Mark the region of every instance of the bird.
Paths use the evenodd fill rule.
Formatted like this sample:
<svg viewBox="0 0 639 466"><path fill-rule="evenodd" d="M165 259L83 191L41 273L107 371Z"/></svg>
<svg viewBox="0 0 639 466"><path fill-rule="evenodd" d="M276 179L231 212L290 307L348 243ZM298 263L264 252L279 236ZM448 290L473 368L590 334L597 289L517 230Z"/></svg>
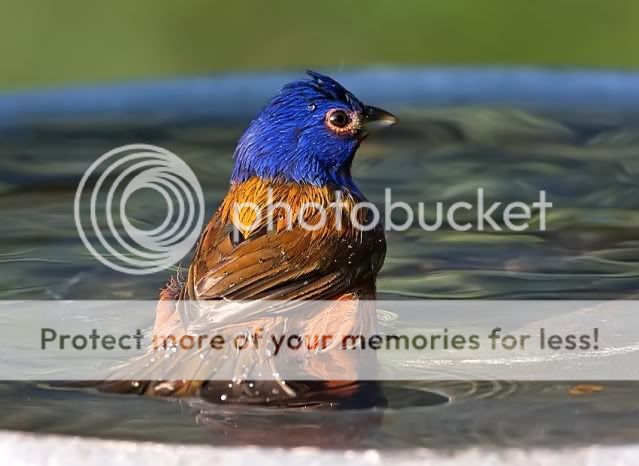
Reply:
<svg viewBox="0 0 639 466"><path fill-rule="evenodd" d="M376 297L376 279L385 259L386 243L383 227L357 228L354 221L370 221L370 208L355 208L367 200L351 175L352 162L360 145L371 133L396 123L397 118L387 111L365 104L334 79L309 69L306 78L288 83L260 110L240 138L234 153L234 163L228 193L203 230L185 277L180 274L172 276L160 293L153 333L162 335L185 326L186 317L180 303L205 301L210 304L203 315L191 316L191 322L206 322L209 329L232 326L246 328L283 326L301 331L329 332L334 335L372 333L376 327L376 309L371 303ZM148 358L129 365L117 378L103 383L100 389L157 396L196 396L229 403L280 404L288 405L339 404L347 406L371 403L379 397L377 386L357 382L357 365L362 361L348 354L327 352L306 366L316 378L311 381L282 380L251 382L240 378L232 368L248 364L237 355L226 355L224 365L230 368L229 381L206 380L206 370L219 369L219 364L210 361L193 369L193 379L167 380L145 380L144 371L148 366ZM322 306L301 318L293 310L267 315L258 310L236 311L238 303L257 300L275 300L279 302L322 301ZM274 225L267 225L266 203L285 203L297 212L303 204L333 208L337 201L343 211L327 210L330 221L320 228L304 228L301 219L311 225L318 221L318 210L308 209L300 216L275 215ZM339 367L340 380L325 380L325 373L336 374L335 367ZM238 208L249 204L258 208Z"/></svg>

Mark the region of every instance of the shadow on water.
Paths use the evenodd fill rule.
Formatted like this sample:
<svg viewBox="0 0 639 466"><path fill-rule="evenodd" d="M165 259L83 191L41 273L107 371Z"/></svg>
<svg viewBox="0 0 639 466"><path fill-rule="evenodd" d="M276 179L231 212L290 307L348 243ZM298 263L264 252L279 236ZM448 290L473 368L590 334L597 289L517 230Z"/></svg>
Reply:
<svg viewBox="0 0 639 466"><path fill-rule="evenodd" d="M543 188L554 206L547 220L548 231L508 232L504 231L456 232L446 227L430 234L418 228L388 234L389 252L378 286L383 297L569 299L620 298L635 292L639 273L639 188L636 182L639 171L639 117L583 112L528 113L515 110L483 108L399 109L401 125L381 137L365 142L353 167L361 188L373 202L382 202L385 187L392 188L394 198L433 207L435 201L473 200L478 187L484 188L487 202L535 201ZM372 448L422 446L442 448L471 445L561 445L639 441L637 386L631 383L603 383L599 391L579 393L566 383L438 382L385 384L388 407L358 410L278 409L213 405L202 400L181 401L100 394L91 391L53 390L38 384L2 383L0 428L130 439L223 444L313 445ZM234 145L245 122L194 121L177 125L158 124L156 115L133 121L84 120L44 121L36 125L6 131L0 141L0 238L0 296L4 299L153 299L168 273L137 277L109 271L88 254L78 237L71 214L74 193L81 174L97 156L116 146L137 142L161 145L181 156L199 176L210 213L225 194ZM162 213L153 198L133 197L130 213L140 224L153 224ZM3 315L1 325L12 325Z"/></svg>

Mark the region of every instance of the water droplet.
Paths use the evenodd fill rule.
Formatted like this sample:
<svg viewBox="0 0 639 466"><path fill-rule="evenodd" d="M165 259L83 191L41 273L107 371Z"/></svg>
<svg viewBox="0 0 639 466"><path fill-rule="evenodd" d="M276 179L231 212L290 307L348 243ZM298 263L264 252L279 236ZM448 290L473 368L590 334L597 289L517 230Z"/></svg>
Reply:
<svg viewBox="0 0 639 466"><path fill-rule="evenodd" d="M222 394L224 395L221 395L220 399L222 400L220 401L225 401L227 399L227 395L226 394Z"/></svg>

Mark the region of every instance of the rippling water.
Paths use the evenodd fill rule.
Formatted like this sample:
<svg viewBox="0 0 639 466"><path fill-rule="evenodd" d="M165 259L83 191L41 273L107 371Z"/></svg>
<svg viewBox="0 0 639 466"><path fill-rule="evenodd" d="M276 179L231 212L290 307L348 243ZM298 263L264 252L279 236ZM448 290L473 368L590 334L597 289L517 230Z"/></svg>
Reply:
<svg viewBox="0 0 639 466"><path fill-rule="evenodd" d="M624 297L636 293L639 270L639 190L636 181L639 170L639 118L625 115L563 112L531 114L513 110L482 108L446 108L434 110L399 109L401 124L379 137L370 139L359 151L353 171L362 189L372 201L381 202L385 186L392 188L394 199L431 205L435 202L474 201L477 187L485 190L487 202L534 201L542 188L553 203L546 232L456 232L449 229L428 233L418 228L388 234L389 253L378 282L382 297L568 299L598 299ZM217 406L196 400L188 402L52 389L29 383L0 383L0 428L179 442L250 443L285 445L317 444L338 447L449 447L467 445L562 445L595 442L639 441L637 385L629 383L602 384L595 390L576 390L569 384L458 381L442 383L398 383L385 385L390 407L385 409L334 412ZM226 191L235 142L246 122L197 121L166 125L159 114L131 121L113 120L107 115L99 120L43 121L30 127L4 131L0 140L0 298L5 299L153 299L169 273L140 277L120 274L105 268L86 251L76 232L72 215L73 196L80 176L94 159L115 146L139 142L160 145L180 155L198 174L211 213ZM164 213L153 199L137 196L130 212L141 225L153 225ZM5 317L0 317L1 325L12 325ZM401 328L402 315L392 322Z"/></svg>

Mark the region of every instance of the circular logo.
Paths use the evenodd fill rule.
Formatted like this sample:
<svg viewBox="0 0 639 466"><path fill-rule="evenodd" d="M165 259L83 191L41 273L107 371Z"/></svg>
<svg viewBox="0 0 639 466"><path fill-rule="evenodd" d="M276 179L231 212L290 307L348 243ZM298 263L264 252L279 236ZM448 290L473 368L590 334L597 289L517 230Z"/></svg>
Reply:
<svg viewBox="0 0 639 466"><path fill-rule="evenodd" d="M200 184L190 167L174 153L157 146L141 144L133 144L116 148L100 156L85 172L77 188L74 201L74 219L79 234L86 248L102 263L115 270L126 273L140 275L158 272L178 262L189 252L198 239L204 219L204 198ZM140 194L145 190L152 190L155 198L164 204L164 217L156 224L155 218L145 223L155 223L149 227L137 218L127 216L127 205L135 194ZM147 208L154 213L161 207L156 202L149 208L147 200ZM145 207L138 205L138 211Z"/></svg>

